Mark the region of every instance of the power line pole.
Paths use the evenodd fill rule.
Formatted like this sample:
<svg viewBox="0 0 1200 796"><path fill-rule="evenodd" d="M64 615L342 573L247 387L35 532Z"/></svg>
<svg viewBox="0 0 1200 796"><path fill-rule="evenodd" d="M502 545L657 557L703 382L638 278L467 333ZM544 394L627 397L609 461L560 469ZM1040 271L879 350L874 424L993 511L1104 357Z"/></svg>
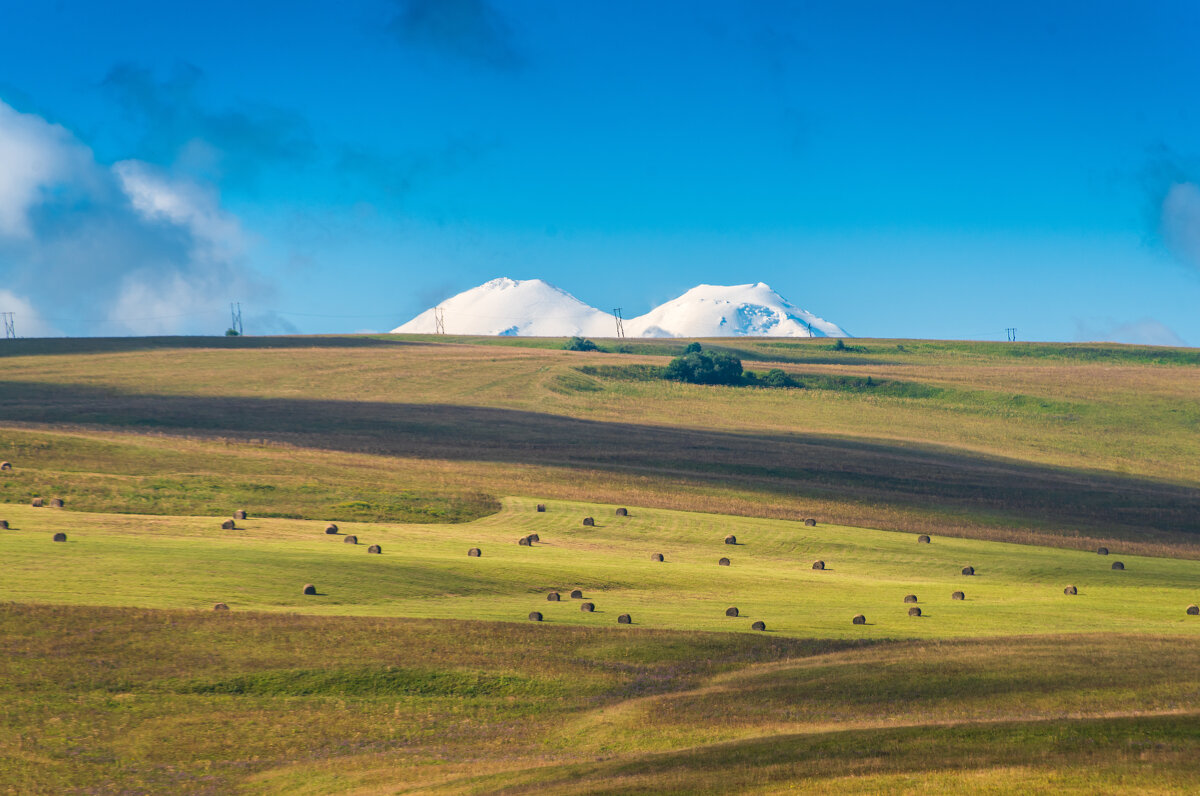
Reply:
<svg viewBox="0 0 1200 796"><path fill-rule="evenodd" d="M243 336L242 315L240 306L240 302L231 303L231 327L239 336Z"/></svg>
<svg viewBox="0 0 1200 796"><path fill-rule="evenodd" d="M622 308L614 308L613 313L615 318L617 338L625 338L625 333L623 325Z"/></svg>
<svg viewBox="0 0 1200 796"><path fill-rule="evenodd" d="M1014 327L1010 327L1006 329L1007 340L1010 342L1015 342L1017 338L1017 329Z"/></svg>
<svg viewBox="0 0 1200 796"><path fill-rule="evenodd" d="M438 306L434 308L435 316L434 315L435 324L435 333L441 335L445 335L444 312L444 307Z"/></svg>
<svg viewBox="0 0 1200 796"><path fill-rule="evenodd" d="M3 317L5 330L5 335L6 339L16 339L15 329L14 314L13 312L4 312L0 313Z"/></svg>

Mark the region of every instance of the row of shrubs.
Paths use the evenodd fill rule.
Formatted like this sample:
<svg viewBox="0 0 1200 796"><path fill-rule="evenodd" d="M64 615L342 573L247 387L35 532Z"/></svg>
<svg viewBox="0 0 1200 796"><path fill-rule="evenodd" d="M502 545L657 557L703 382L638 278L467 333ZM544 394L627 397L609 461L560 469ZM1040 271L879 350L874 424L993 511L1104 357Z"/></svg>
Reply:
<svg viewBox="0 0 1200 796"><path fill-rule="evenodd" d="M700 343L692 342L684 350L683 354L675 358L664 368L651 365L632 365L621 368L623 377L643 381L662 379L695 384L739 386L753 386L777 388L800 388L804 385L781 369L773 369L762 375L744 370L741 360L736 356L726 351L704 352ZM595 344L583 338L573 338L565 346L570 350L596 350ZM579 370L589 375L609 375L610 368L601 369L585 366Z"/></svg>

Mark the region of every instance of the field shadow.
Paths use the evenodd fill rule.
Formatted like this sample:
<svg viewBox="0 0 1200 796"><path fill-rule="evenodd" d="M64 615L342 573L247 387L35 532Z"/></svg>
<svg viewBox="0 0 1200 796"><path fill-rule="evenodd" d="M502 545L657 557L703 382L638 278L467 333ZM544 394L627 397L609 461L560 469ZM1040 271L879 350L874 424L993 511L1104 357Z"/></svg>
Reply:
<svg viewBox="0 0 1200 796"><path fill-rule="evenodd" d="M218 438L277 441L299 447L408 458L505 463L672 478L695 485L717 485L795 497L826 498L900 507L978 511L1041 525L1051 524L1073 530L1153 530L1195 535L1200 531L1200 489L1148 479L1039 465L940 448L804 434L731 432L585 420L538 412L467 406L270 398L131 394L88 386L0 381L0 422L83 425L102 429Z"/></svg>

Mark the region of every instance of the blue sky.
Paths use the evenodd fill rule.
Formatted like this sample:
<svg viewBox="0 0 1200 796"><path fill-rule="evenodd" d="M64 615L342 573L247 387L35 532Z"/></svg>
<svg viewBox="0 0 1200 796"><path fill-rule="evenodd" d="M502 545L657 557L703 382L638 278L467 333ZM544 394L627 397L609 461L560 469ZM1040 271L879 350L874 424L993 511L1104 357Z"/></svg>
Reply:
<svg viewBox="0 0 1200 796"><path fill-rule="evenodd" d="M241 301L248 332L388 330L440 299L497 276L547 279L595 306L637 315L699 283L768 282L787 298L861 336L1003 339L1006 326L1028 339L1200 344L1200 57L1194 43L1200 12L1196 3L900 3L506 2L481 0L243 3L5 3L0 35L0 310L17 311L19 332L73 335L224 331L230 301Z"/></svg>

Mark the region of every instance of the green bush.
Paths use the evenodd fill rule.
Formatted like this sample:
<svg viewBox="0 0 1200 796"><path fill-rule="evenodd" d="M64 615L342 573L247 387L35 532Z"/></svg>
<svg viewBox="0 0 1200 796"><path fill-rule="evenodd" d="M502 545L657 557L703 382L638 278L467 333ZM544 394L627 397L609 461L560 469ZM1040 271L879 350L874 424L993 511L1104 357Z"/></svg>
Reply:
<svg viewBox="0 0 1200 796"><path fill-rule="evenodd" d="M663 373L667 379L696 384L731 385L743 384L743 368L740 359L726 352L716 352L711 354L695 351L671 360Z"/></svg>
<svg viewBox="0 0 1200 796"><path fill-rule="evenodd" d="M799 381L781 369L772 369L758 380L760 386L775 388L795 388L804 386Z"/></svg>
<svg viewBox="0 0 1200 796"><path fill-rule="evenodd" d="M599 348L592 340L576 336L569 339L563 346L563 350L578 351L595 351Z"/></svg>

